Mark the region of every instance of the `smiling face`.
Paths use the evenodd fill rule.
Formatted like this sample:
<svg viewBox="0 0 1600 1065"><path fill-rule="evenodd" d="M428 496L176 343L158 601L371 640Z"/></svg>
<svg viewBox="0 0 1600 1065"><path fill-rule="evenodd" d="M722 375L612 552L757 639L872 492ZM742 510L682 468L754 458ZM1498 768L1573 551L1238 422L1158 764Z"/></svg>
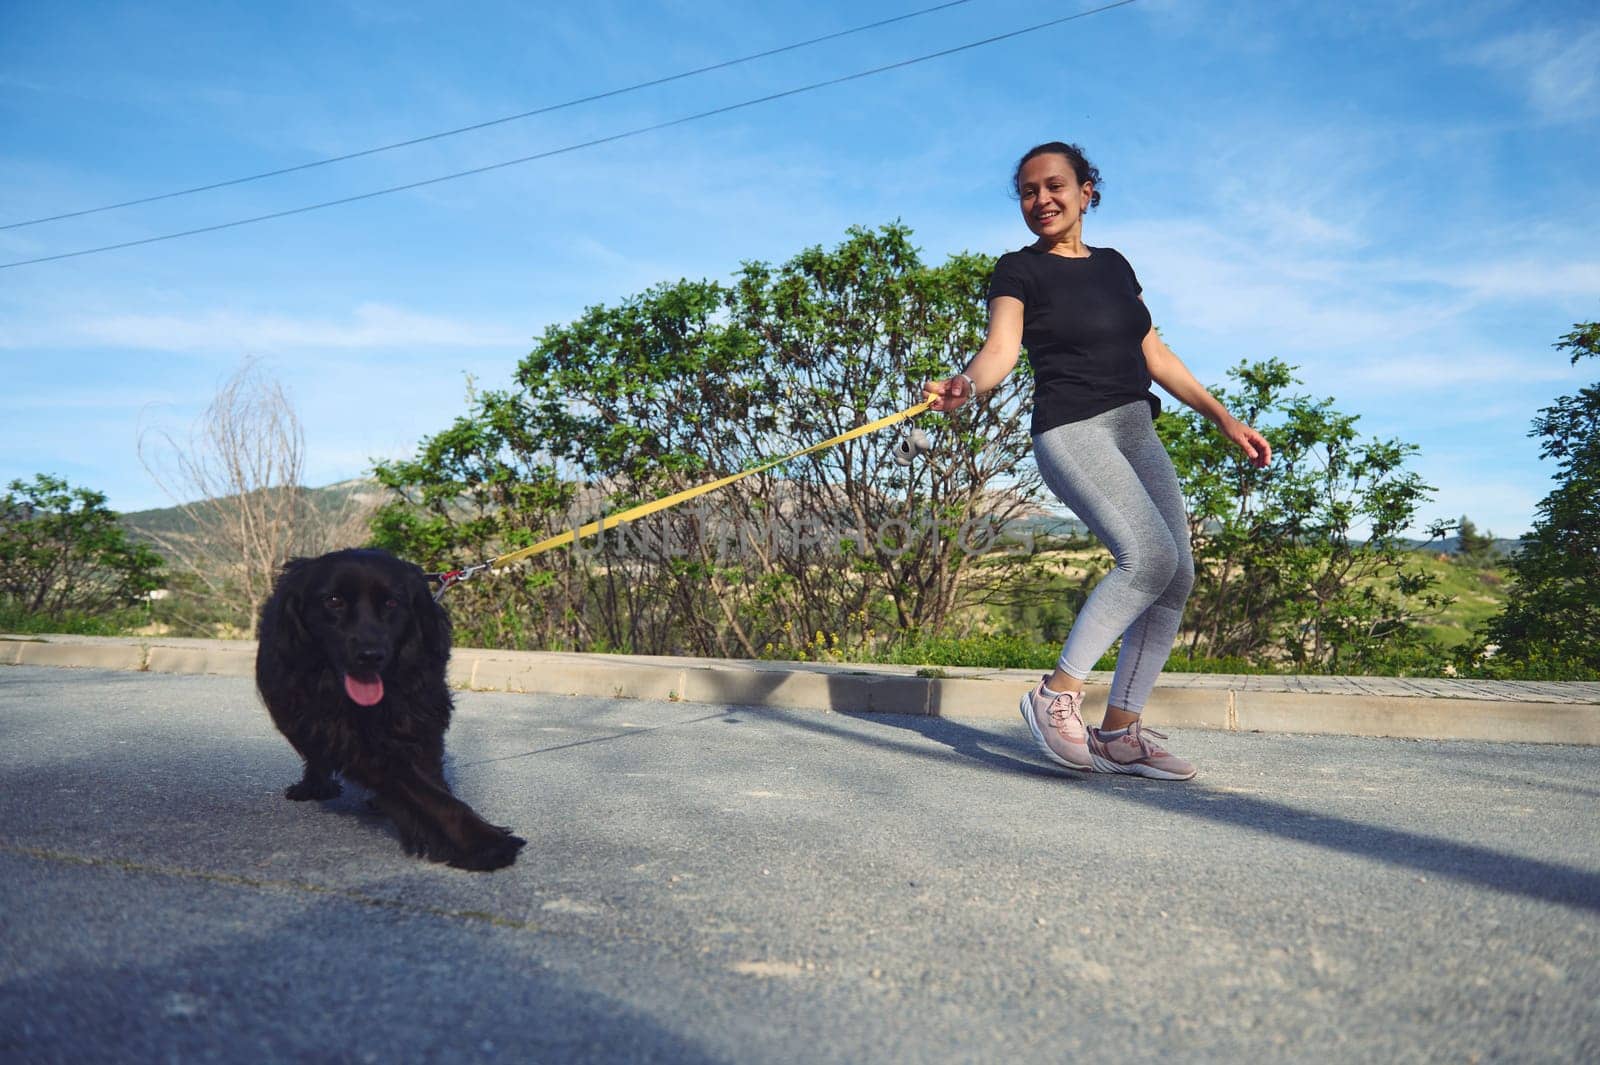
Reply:
<svg viewBox="0 0 1600 1065"><path fill-rule="evenodd" d="M1019 204L1023 218L1030 231L1047 242L1056 243L1072 235L1081 235L1082 216L1090 204L1093 193L1093 182L1081 182L1067 156L1053 152L1046 152L1029 159L1021 168L1018 177Z"/></svg>

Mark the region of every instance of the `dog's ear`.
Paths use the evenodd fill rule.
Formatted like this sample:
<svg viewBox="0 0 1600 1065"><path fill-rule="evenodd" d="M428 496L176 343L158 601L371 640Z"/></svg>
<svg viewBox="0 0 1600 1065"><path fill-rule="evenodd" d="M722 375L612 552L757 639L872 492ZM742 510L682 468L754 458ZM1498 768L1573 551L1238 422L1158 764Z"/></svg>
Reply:
<svg viewBox="0 0 1600 1065"><path fill-rule="evenodd" d="M451 652L452 627L448 614L440 603L433 597L433 591L427 578L418 567L410 565L410 605L412 618L425 655L431 660L440 663L447 661Z"/></svg>
<svg viewBox="0 0 1600 1065"><path fill-rule="evenodd" d="M294 558L284 564L272 591L262 609L258 635L262 642L279 650L285 657L298 658L313 642L304 615L305 606L314 559Z"/></svg>

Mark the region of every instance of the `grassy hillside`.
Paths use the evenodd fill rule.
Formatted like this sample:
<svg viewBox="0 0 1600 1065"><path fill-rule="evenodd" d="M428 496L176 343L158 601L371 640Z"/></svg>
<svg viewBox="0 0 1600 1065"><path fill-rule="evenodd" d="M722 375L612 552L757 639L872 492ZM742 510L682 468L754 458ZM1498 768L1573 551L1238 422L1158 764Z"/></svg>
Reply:
<svg viewBox="0 0 1600 1065"><path fill-rule="evenodd" d="M181 506L171 506L121 514L118 519L131 536L142 542L154 543L159 536L178 537L195 533L194 525ZM322 487L305 490L311 503L322 515L330 517L350 512L353 504L376 500L382 491L374 480L354 479Z"/></svg>
<svg viewBox="0 0 1600 1065"><path fill-rule="evenodd" d="M1458 561L1454 556L1435 550L1414 552L1413 564L1437 580L1434 591L1455 600L1436 617L1421 627L1427 638L1447 648L1454 648L1470 641L1479 627L1490 617L1499 612L1506 598L1504 571L1499 566L1481 567ZM1111 559L1107 552L1097 546L1059 553L1064 560L1070 559L1069 569L1064 570L1062 583L1052 593L1057 598L1068 598L1076 588L1079 599L1087 587L1079 587L1086 578L1090 581L1111 567ZM1070 624L1070 613L1050 618L1036 609L1025 617L1009 619L1041 630L1040 637L1064 638L1066 625ZM1060 632L1044 632L1052 626ZM995 611L995 620L999 619L1001 612Z"/></svg>
<svg viewBox="0 0 1600 1065"><path fill-rule="evenodd" d="M1428 637L1447 647L1455 647L1467 642L1482 623L1499 611L1506 598L1504 571L1497 567L1480 568L1441 557L1437 553L1419 553L1422 569L1438 578L1437 591L1455 598L1455 602L1434 622L1423 628Z"/></svg>
<svg viewBox="0 0 1600 1065"><path fill-rule="evenodd" d="M1020 634L1011 639L1029 653L1024 657L1050 657L1065 635L1074 613L1097 576L1110 568L1110 555L1086 536L1087 530L1075 520L1042 512L1014 522L1013 533L1032 533L1043 547L1046 539L1066 538L1077 542L1064 551L1059 546L1050 549L1066 563L1057 585L1026 608L986 609L977 630L981 633L997 629ZM1505 599L1505 575L1498 566L1482 567L1457 561L1449 542L1416 546L1415 564L1437 579L1436 589L1455 601L1422 629L1429 639L1449 649L1467 643L1486 620L1499 611ZM194 529L179 506L128 513L120 518L133 537L149 542L161 537L180 540ZM374 481L357 479L307 491L316 508L328 516L365 509L358 505L376 503L380 490ZM1498 541L1497 555L1502 557L1516 546L1516 541Z"/></svg>

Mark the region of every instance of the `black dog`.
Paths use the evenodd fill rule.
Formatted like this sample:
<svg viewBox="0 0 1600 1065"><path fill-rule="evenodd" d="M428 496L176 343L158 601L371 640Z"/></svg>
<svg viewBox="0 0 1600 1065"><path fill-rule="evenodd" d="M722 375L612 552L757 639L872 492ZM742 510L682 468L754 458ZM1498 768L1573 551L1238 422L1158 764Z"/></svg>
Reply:
<svg viewBox="0 0 1600 1065"><path fill-rule="evenodd" d="M303 779L284 791L289 800L330 799L342 791L335 772L372 791L374 805L393 819L407 852L464 869L491 870L512 864L525 840L484 820L451 793L443 775L443 739L453 708L445 672L450 652L450 624L420 569L381 550L355 549L287 562L261 612L256 676L258 689L277 727L305 761Z"/></svg>

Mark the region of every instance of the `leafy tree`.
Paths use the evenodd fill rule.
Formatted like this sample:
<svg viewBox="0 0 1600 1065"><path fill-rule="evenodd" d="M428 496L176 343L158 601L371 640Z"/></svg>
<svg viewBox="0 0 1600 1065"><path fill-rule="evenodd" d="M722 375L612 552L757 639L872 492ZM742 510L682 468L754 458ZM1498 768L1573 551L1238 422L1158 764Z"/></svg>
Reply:
<svg viewBox="0 0 1600 1065"><path fill-rule="evenodd" d="M1039 572L1036 560L1010 554L986 555L973 549L989 529L1008 523L1044 496L1035 466L1027 461L1029 377L1014 373L986 402L952 418L929 419L944 446L907 469L887 460L895 438L888 433L856 440L793 463L764 495L764 506L784 495L792 514L821 518L828 527L857 534L772 558L783 594L771 600L780 622L802 632L842 629L859 639L865 626L889 626L899 633L941 632L971 604L1010 602L1021 577ZM766 370L778 378L782 398L775 409L785 450L836 435L914 399L913 382L943 376L966 362L982 343L992 258L960 253L938 267L923 267L904 227L889 226L875 232L854 228L836 249L811 248L776 269L748 263L738 280L731 307L735 321L758 343Z"/></svg>
<svg viewBox="0 0 1600 1065"><path fill-rule="evenodd" d="M1361 439L1355 417L1337 412L1331 399L1316 401L1287 391L1299 382L1290 365L1275 359L1240 364L1228 373L1234 385L1212 390L1228 409L1263 432L1275 448L1273 463L1257 470L1201 416L1191 411L1163 412L1158 426L1177 467L1186 501L1198 576L1186 619L1189 655L1288 663L1301 670L1327 671L1391 668L1428 653L1415 622L1441 610L1447 600L1429 590L1435 580L1417 567L1402 538L1431 489L1404 465L1416 447L1394 440Z"/></svg>
<svg viewBox="0 0 1600 1065"><path fill-rule="evenodd" d="M904 226L852 230L836 249L810 248L781 265L748 262L730 284L686 280L658 286L613 307L594 306L572 324L549 328L518 368L514 388L473 395L471 411L423 444L414 460L380 464L377 476L396 496L374 523L379 541L430 565L492 556L616 511L785 455L910 404L916 381L946 374L982 343L989 258L959 254L938 267L923 265ZM923 425L946 444L907 468L892 463L893 433L869 435L753 476L700 502L526 563L505 577L450 593L458 627L470 637L494 644L727 655L812 654L838 644L863 648L891 633L939 629L968 605L1002 601L1040 561L1021 552L978 552L987 530L972 527L975 515L1001 526L1041 496L1027 453L1026 375L1015 375L983 405Z"/></svg>
<svg viewBox="0 0 1600 1065"><path fill-rule="evenodd" d="M1558 486L1539 503L1535 525L1510 563L1511 581L1504 610L1486 625L1486 641L1497 646L1496 660L1517 665L1524 674L1560 676L1592 676L1600 671L1600 383L1595 383L1541 411L1529 435L1542 437L1541 456L1556 461ZM1582 358L1600 355L1600 321L1577 325L1553 347L1570 353L1573 366Z"/></svg>
<svg viewBox="0 0 1600 1065"><path fill-rule="evenodd" d="M1482 566L1490 564L1494 559L1494 548L1495 538L1491 532L1479 533L1476 526L1467 516L1463 515L1457 524L1457 556L1470 564Z"/></svg>
<svg viewBox="0 0 1600 1065"><path fill-rule="evenodd" d="M14 479L0 502L0 598L28 613L58 620L71 615L100 615L137 602L143 594L159 587L162 559L146 545L130 542L102 493L85 488L72 488L64 479L39 473L31 483Z"/></svg>

